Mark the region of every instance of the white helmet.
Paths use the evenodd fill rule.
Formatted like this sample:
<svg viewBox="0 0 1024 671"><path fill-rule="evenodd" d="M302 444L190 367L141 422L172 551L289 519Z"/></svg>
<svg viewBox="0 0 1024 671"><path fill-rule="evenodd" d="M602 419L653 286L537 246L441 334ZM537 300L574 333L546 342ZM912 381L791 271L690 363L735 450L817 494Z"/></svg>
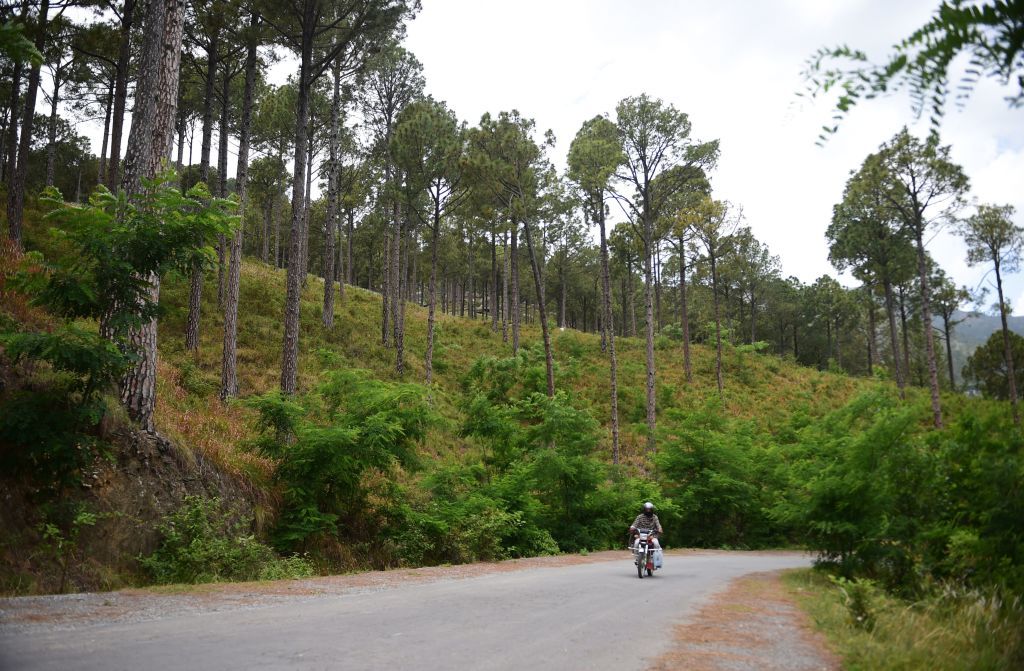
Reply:
<svg viewBox="0 0 1024 671"><path fill-rule="evenodd" d="M647 514L652 514L654 511L654 503L648 501L643 504L643 512Z"/></svg>

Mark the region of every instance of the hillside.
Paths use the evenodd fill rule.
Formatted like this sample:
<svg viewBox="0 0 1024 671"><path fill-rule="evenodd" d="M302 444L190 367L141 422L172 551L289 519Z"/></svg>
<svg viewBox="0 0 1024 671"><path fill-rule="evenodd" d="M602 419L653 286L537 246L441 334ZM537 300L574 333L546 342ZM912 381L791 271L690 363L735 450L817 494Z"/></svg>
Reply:
<svg viewBox="0 0 1024 671"><path fill-rule="evenodd" d="M184 326L187 309L187 280L173 277L163 284L160 351L162 360L157 419L160 430L191 449L201 450L226 464L251 463L252 456L236 448L239 442L251 436L252 412L235 405L224 406L216 401L220 370L222 316L212 308L216 305L215 278L206 281L200 352L195 360L184 348ZM797 410L816 417L843 404L855 393L868 387L869 381L810 369L776 357L727 348L724 364L726 383L723 406L726 415L752 421L770 432ZM380 296L358 287L346 287L345 298L336 305L335 328L329 333L321 326L322 280L311 275L303 292L300 370L300 389L310 389L319 374L318 350L325 349L338 353L347 366L368 370L377 380L396 381L393 350L380 345ZM285 272L249 259L243 264L239 315L239 362L240 392L243 397L278 388ZM474 361L483 356L511 357L511 346L485 322L438 313L434 365L437 404L444 416L458 422L462 378ZM600 350L600 336L567 329L553 334L557 371L555 388L568 391L576 402L589 409L602 425L608 426L607 357ZM663 337L657 341L658 408L699 407L716 398L713 347L692 346L694 381L689 385L684 380L681 344ZM618 338L620 417L623 427L623 460L641 467L645 410L643 341L639 338ZM427 308L409 303L406 316L406 381L422 382ZM442 455L468 447L454 430L431 447ZM523 348L540 347L540 328L526 323L522 333ZM610 456L607 440L599 446L608 461Z"/></svg>

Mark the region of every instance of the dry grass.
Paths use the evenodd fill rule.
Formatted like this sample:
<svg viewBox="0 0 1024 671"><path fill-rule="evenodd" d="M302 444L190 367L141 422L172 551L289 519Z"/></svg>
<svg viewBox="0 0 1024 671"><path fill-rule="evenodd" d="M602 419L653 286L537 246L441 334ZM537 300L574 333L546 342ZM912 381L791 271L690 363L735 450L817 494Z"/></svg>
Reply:
<svg viewBox="0 0 1024 671"><path fill-rule="evenodd" d="M950 592L938 593L912 604L878 592L872 601L875 625L869 631L854 623L838 589L830 584L820 572L802 570L786 575L786 584L804 609L831 641L843 659L845 669L852 671L900 670L913 671L1007 670L1024 668L1024 606L1018 598L1009 604L994 597L972 592Z"/></svg>
<svg viewBox="0 0 1024 671"><path fill-rule="evenodd" d="M216 274L208 273L204 288L200 349L196 357L184 350L184 328L187 309L187 277L169 277L162 287L163 316L160 326L161 360L157 420L160 430L233 470L258 475L268 466L237 447L252 436L252 412L236 405L225 406L218 401L223 314L216 307ZM870 382L802 367L770 355L743 353L727 347L725 361L726 389L721 401L727 413L769 429L786 421L796 409L818 416L839 406ZM378 379L399 380L394 371L394 350L380 345L380 295L355 287L346 287L344 300L336 301L335 327L329 331L321 326L322 280L311 275L302 294L299 388L312 389L322 369L317 350L331 349L346 366L367 369ZM279 385L286 272L248 259L242 269L239 326L238 365L242 396L268 392ZM484 355L511 356L511 345L490 329L490 322L438 314L435 347L435 380L432 399L450 424L432 435L427 451L438 458L472 448L456 435L461 378L475 360ZM608 364L598 335L566 330L552 334L557 368L556 387L568 390L580 402L588 406L601 424L609 425ZM645 453L644 344L640 338L617 338L622 462L642 472L649 466ZM656 354L660 409L697 407L717 398L713 349L699 344L692 347L694 381L685 382L680 343L662 343ZM404 381L423 381L427 309L411 303L407 306ZM539 326L526 324L522 331L521 344L540 347ZM597 447L610 460L610 438Z"/></svg>

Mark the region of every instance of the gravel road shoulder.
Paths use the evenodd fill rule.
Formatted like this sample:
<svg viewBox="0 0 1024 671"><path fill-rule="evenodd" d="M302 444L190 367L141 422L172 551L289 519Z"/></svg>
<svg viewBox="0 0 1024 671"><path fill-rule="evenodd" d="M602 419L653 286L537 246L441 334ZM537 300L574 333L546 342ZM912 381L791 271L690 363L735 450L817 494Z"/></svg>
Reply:
<svg viewBox="0 0 1024 671"><path fill-rule="evenodd" d="M651 668L660 671L685 668L690 671L837 671L842 667L839 658L830 651L823 635L816 631L808 618L782 584L779 571L749 575L734 580L727 589L715 595L688 622L675 626L675 646L656 661Z"/></svg>

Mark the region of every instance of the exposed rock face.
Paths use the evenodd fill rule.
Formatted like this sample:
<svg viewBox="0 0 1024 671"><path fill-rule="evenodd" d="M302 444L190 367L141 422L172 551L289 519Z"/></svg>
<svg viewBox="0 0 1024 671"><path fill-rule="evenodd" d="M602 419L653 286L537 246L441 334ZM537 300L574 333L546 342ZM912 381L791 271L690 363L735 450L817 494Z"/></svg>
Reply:
<svg viewBox="0 0 1024 671"><path fill-rule="evenodd" d="M73 494L73 499L98 515L96 525L80 527L77 556L69 563L68 591L104 589L124 584L137 572L137 557L154 552L160 540L156 528L165 516L177 509L188 495L219 498L246 518L253 518L257 493L250 484L224 471L201 455L177 446L160 435L131 428L119 428L108 437L113 446L109 458L98 460L91 472L85 475L82 489ZM5 539L0 545L0 591L14 593L59 591L61 566L51 547L44 543L40 528L44 520L43 506L34 502L33 489L23 483L10 482L0 476L0 533Z"/></svg>

